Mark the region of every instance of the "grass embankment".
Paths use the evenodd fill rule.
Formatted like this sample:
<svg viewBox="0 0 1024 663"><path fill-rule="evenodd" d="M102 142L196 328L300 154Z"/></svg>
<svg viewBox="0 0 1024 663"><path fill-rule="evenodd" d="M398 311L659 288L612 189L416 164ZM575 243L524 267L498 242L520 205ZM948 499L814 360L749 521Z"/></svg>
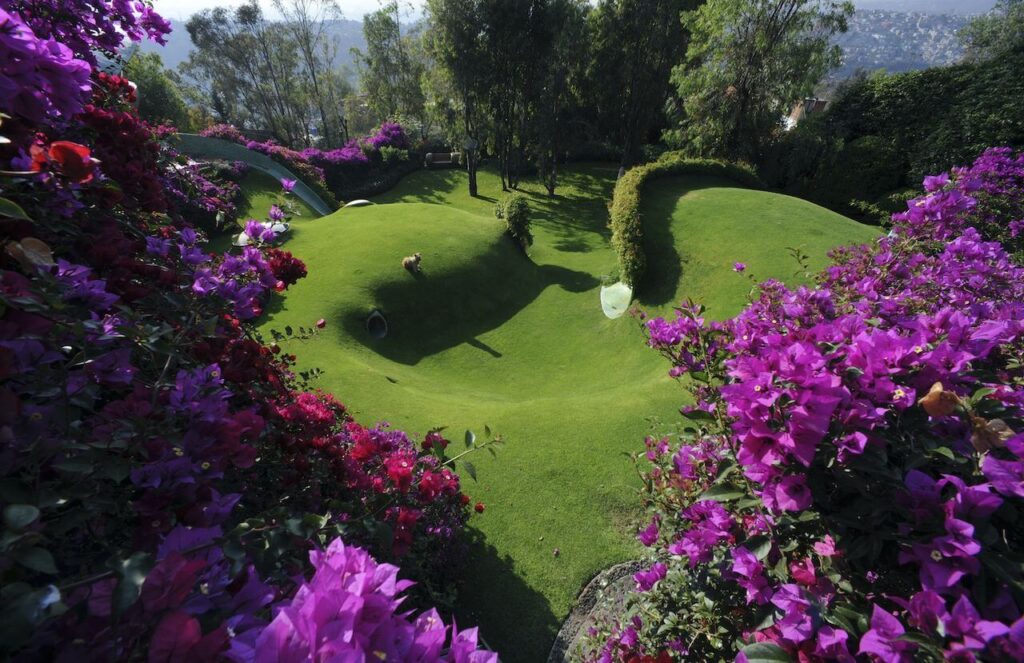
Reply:
<svg viewBox="0 0 1024 663"><path fill-rule="evenodd" d="M472 519L476 543L461 576L459 622L480 624L485 638L509 663L543 661L557 628L583 584L600 569L636 554L632 525L638 484L625 453L639 450L654 418L673 424L683 395L666 374L668 366L648 348L632 319L607 320L600 311L600 277L615 270L616 258L610 247L606 205L614 182L615 167L579 166L567 170L557 199L547 198L540 186L524 186L533 214L535 243L526 257L503 235L492 210L501 189L494 171L480 172L480 198L468 197L464 172L421 171L404 180L372 207L345 209L323 219L297 221L286 248L307 262L309 274L272 308L263 328L309 325L322 316L329 324L315 340L290 345L304 367L323 367L320 385L336 394L364 423L385 418L395 426L420 435L434 426L451 425L455 441L467 427L480 432L485 423L508 439L495 460L484 454L474 459L480 483L464 476L465 491L488 506L485 513ZM682 273L663 264L671 252L653 252L648 279L664 267L668 284L653 287L658 311L667 311L678 296L702 295L725 315L739 309L750 282L730 271L733 261L745 261L757 276L787 276L795 269L783 247L800 242L823 263L825 247L869 238L872 232L798 200L688 180L667 180L652 185L645 210L654 226L680 255ZM361 323L374 306L386 312L392 332L385 340L371 340ZM421 252L423 273L415 277L401 268L401 258ZM803 219L786 231L787 219ZM820 226L822 235L804 242Z"/></svg>

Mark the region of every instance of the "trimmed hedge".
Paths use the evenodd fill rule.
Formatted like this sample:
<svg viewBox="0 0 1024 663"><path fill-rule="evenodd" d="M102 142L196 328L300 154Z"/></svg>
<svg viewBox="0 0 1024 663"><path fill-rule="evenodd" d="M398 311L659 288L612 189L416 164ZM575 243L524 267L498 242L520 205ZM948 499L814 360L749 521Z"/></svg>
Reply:
<svg viewBox="0 0 1024 663"><path fill-rule="evenodd" d="M643 226L640 210L640 190L647 181L663 177L682 175L706 175L730 179L743 186L761 189L766 188L751 166L708 159L688 158L677 152L668 152L654 162L635 167L624 174L616 184L610 209L611 243L617 255L621 280L633 287L638 284L646 269Z"/></svg>
<svg viewBox="0 0 1024 663"><path fill-rule="evenodd" d="M530 210L525 195L515 192L498 201L495 208L495 217L505 222L507 234L525 251L534 242L530 229Z"/></svg>

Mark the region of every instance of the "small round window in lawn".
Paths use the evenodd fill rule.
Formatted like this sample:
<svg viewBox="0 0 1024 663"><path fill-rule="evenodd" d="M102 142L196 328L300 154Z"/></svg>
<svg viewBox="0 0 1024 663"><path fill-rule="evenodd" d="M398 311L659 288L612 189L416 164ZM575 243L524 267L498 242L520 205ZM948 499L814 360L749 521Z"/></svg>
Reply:
<svg viewBox="0 0 1024 663"><path fill-rule="evenodd" d="M366 329L371 338L380 339L386 337L388 333L388 323L386 318L379 309L374 309L367 318L366 323Z"/></svg>

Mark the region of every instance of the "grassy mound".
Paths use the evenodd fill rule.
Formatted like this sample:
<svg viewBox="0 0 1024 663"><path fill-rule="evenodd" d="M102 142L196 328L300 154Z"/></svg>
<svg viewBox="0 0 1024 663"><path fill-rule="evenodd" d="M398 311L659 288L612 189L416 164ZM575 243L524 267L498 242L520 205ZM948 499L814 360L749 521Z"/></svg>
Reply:
<svg viewBox="0 0 1024 663"><path fill-rule="evenodd" d="M732 270L735 262L747 264L746 274L760 282L771 278L792 284L804 281L806 271L813 275L826 266L828 250L838 245L870 241L879 231L801 199L763 191L740 188L728 180L704 176L665 178L645 186L641 207L647 233L644 244L650 268L639 289L639 303L646 307L660 307L689 297L706 305L714 318L730 317L740 311L752 284L749 279L740 277ZM805 271L797 261L790 250L799 250L807 259Z"/></svg>
<svg viewBox="0 0 1024 663"><path fill-rule="evenodd" d="M421 435L434 426L450 425L457 441L466 427L479 432L486 423L509 441L496 458L476 457L479 484L464 476L467 492L488 506L473 522L474 549L461 575L459 623L480 623L485 638L508 662L544 660L556 630L583 584L602 568L635 554L636 480L626 454L640 450L645 435L675 422L682 395L666 374L668 367L645 343L631 319L607 320L599 303L600 277L615 271L616 257L609 244L607 208L617 169L602 165L569 168L557 199L548 198L540 186L526 185L535 242L526 256L504 236L492 210L501 188L495 171L480 173L480 198L468 197L464 172L423 170L405 179L372 207L343 209L328 217L297 222L286 248L307 262L310 273L273 306L263 328L309 325L322 316L328 325L315 339L290 344L304 366L326 369L318 384L335 393L365 423L386 415L393 425ZM731 272L732 261L746 261L758 276L790 275L794 268L783 247L820 228L821 261L826 247L869 238L873 232L794 199L735 189L737 201L748 195L766 196L739 208L734 200L700 208L700 196L724 187L696 188L697 180L669 179L645 189L645 219L687 262L675 273L656 250L648 277L663 273L668 284L653 284L664 303L649 302L648 309L659 314L686 293L705 296L727 315L741 306L750 281ZM389 337L374 340L365 332L364 319L374 307L386 312ZM807 217L791 229L768 232L764 207L778 204L778 222ZM423 273L415 277L401 268L401 257L421 252ZM734 219L738 222L734 234L714 234ZM714 254L693 254L720 243Z"/></svg>

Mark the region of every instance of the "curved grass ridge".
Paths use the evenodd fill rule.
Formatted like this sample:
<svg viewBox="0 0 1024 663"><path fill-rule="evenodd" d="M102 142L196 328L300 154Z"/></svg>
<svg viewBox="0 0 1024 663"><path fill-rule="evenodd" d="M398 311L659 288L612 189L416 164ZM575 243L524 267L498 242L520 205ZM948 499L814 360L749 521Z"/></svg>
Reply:
<svg viewBox="0 0 1024 663"><path fill-rule="evenodd" d="M750 188L765 189L764 184L750 166L725 162L717 160L687 158L678 153L669 152L656 161L636 167L624 174L615 185L610 211L611 244L616 253L620 274L620 280L635 288L641 281L647 267L647 259L644 246L644 233L640 205L640 190L645 183L653 179L677 175L706 175L725 178Z"/></svg>

